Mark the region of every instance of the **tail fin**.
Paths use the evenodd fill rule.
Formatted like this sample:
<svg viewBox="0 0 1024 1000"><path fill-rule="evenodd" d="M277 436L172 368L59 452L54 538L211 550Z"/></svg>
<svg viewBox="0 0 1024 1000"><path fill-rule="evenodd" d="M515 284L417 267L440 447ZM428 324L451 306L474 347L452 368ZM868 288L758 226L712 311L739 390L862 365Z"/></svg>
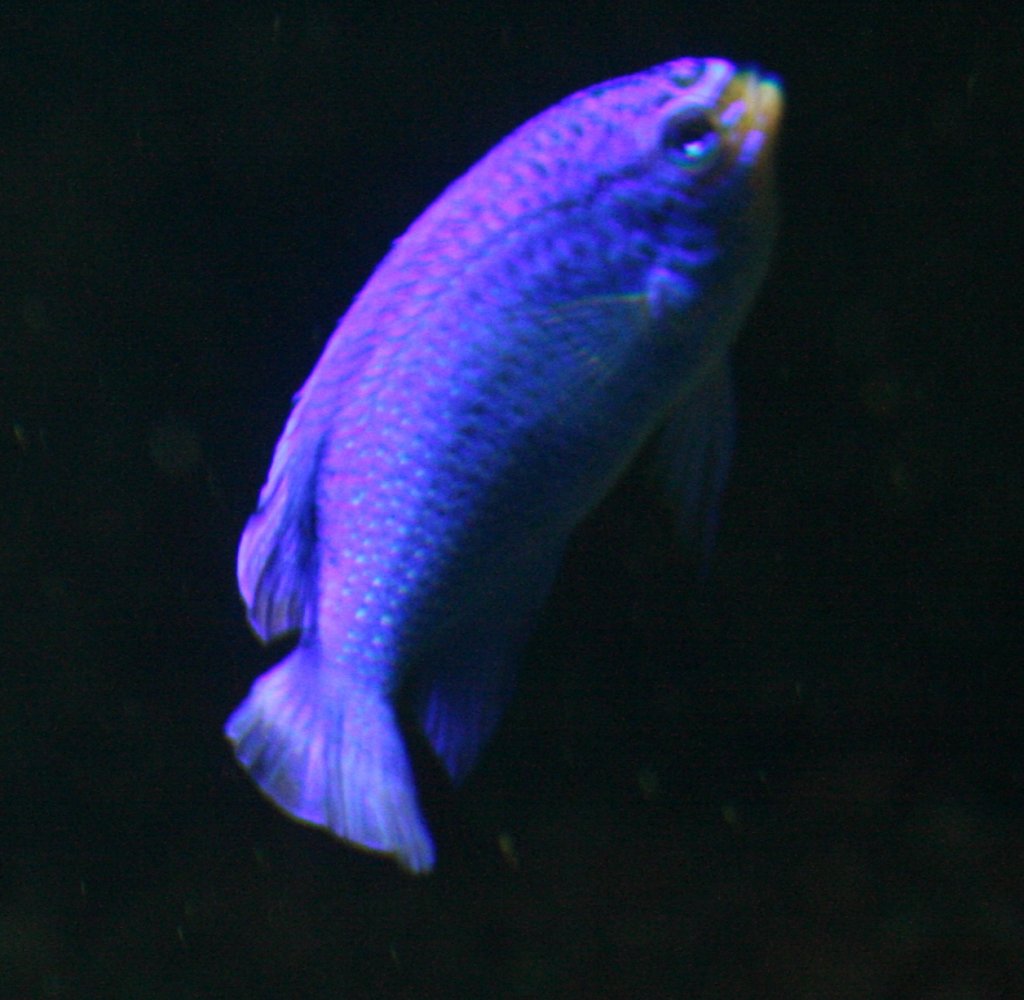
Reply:
<svg viewBox="0 0 1024 1000"><path fill-rule="evenodd" d="M365 849L394 855L397 861L414 874L430 871L434 860L433 844L418 809L411 769L393 711L384 693L357 689L325 692L319 676L319 649L313 645L301 646L255 682L250 693L226 723L226 735L235 747L236 756L264 792L280 808L301 821L326 828L339 837Z"/></svg>

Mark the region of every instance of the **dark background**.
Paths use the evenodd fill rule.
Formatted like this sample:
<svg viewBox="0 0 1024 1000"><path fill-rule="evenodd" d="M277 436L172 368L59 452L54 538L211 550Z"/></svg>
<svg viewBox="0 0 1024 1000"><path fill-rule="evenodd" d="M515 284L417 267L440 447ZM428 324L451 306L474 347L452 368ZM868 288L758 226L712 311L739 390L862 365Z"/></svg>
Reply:
<svg viewBox="0 0 1024 1000"><path fill-rule="evenodd" d="M1024 996L1024 876L1021 623L1022 477L1022 8L940 0L805 4L778 2L406 3L4 4L0 20L0 997L13 998L701 997L988 998ZM390 243L443 187L522 120L577 88L678 56L715 54L756 63L784 79L788 102L780 165L785 214L775 266L737 350L741 437L708 588L696 592L666 514L630 479L580 533L525 662L519 698L476 773L456 795L422 758L424 796L441 853L437 873L419 880L286 820L264 802L233 761L220 727L255 675L276 659L248 634L234 581L234 550L290 403L335 321Z"/></svg>

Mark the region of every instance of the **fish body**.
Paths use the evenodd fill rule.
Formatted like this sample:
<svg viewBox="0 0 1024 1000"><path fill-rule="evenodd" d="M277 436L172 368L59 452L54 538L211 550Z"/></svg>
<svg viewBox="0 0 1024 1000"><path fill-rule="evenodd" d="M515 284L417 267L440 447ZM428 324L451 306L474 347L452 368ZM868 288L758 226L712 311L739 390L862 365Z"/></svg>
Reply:
<svg viewBox="0 0 1024 1000"><path fill-rule="evenodd" d="M683 59L578 92L520 127L442 194L393 246L340 321L293 407L238 553L238 578L253 629L264 641L297 630L296 649L258 680L225 727L239 759L266 794L289 814L361 847L390 854L411 872L428 871L435 859L395 715L395 696L407 697L433 749L456 781L470 770L510 696L516 660L556 573L569 534L655 434L662 483L678 502L683 528L697 536L707 531L727 462L733 418L726 352L764 272L774 229L773 146L781 112L781 91L775 82L716 59Z"/></svg>

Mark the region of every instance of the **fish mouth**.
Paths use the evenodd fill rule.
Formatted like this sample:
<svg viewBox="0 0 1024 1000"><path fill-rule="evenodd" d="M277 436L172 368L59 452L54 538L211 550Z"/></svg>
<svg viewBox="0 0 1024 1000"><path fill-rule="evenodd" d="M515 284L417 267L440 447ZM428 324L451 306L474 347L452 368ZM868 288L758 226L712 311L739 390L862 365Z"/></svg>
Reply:
<svg viewBox="0 0 1024 1000"><path fill-rule="evenodd" d="M784 98L781 86L777 80L753 70L736 72L723 89L718 102L718 120L723 129L725 141L732 148L737 160L751 166L758 162L770 163L784 109Z"/></svg>

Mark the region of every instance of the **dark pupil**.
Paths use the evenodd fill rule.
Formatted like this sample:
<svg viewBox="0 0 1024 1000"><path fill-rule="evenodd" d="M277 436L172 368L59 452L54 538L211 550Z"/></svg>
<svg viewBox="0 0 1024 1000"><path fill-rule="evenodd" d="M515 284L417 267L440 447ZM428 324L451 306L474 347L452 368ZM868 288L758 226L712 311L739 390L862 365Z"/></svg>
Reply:
<svg viewBox="0 0 1024 1000"><path fill-rule="evenodd" d="M710 137L714 130L707 118L701 114L690 114L676 119L668 124L663 135L663 144L666 148L688 157L698 156L705 148Z"/></svg>

